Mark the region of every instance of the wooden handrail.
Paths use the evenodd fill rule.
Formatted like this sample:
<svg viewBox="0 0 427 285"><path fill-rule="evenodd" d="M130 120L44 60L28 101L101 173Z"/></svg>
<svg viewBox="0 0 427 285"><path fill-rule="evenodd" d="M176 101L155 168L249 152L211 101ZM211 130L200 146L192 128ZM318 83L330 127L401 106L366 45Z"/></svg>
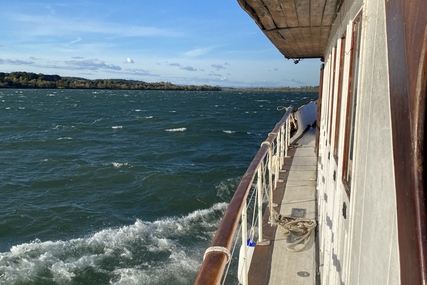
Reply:
<svg viewBox="0 0 427 285"><path fill-rule="evenodd" d="M289 107L285 114L265 140L266 143L262 143L260 148L254 158L241 180L224 214L221 222L210 245L212 247L220 247L225 248L231 251L232 244L240 219L243 206L256 175L258 167L265 157L277 136L281 127L285 124L290 115L293 111L293 107ZM205 254L205 257L194 283L194 285L215 285L220 283L228 260L227 252L219 251L210 251Z"/></svg>

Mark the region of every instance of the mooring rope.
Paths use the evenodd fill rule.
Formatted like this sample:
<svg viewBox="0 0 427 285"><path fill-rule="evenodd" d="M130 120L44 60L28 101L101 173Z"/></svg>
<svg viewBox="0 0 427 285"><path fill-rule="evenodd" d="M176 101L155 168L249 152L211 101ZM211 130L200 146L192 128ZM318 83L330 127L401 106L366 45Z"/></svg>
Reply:
<svg viewBox="0 0 427 285"><path fill-rule="evenodd" d="M275 213L275 221L274 221L283 232L284 236L287 238L293 234L298 237L291 243L287 245L287 250L294 252L298 252L304 250L310 243L311 238L316 227L318 223L314 220L305 218L300 218L286 217L279 214ZM302 246L297 247L301 244Z"/></svg>
<svg viewBox="0 0 427 285"><path fill-rule="evenodd" d="M293 242L287 245L287 250L294 252L298 252L304 250L310 243L311 238L316 227L318 223L314 220L305 218L301 218L287 217L280 214L274 209L270 206L270 211L274 219L270 222L272 226L277 225L281 229L283 233L286 238L290 237L292 234L297 237ZM263 183L263 189L268 201L268 205L272 205L272 197L270 197L267 185ZM266 177L267 167L262 166L262 177ZM270 168L268 171L272 171ZM276 176L275 179L279 179ZM265 180L262 182L266 182Z"/></svg>

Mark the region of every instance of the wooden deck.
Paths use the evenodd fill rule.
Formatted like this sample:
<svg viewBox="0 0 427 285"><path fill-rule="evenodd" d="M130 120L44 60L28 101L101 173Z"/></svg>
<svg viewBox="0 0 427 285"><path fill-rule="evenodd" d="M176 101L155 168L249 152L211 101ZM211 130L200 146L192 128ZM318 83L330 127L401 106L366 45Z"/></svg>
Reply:
<svg viewBox="0 0 427 285"><path fill-rule="evenodd" d="M291 284L316 285L317 266L316 259L316 246L313 237L308 245L303 251L297 252L288 251L287 247L293 239L291 238L285 238L281 230L267 224L269 214L267 208L267 212L264 217L264 238L269 239L272 243L268 246L256 246L249 274L249 284L268 284L272 285ZM281 215L290 216L297 216L303 214L305 218L316 219L316 166L317 158L315 152L315 129L307 131L296 143L300 146L289 151L290 158L285 159L285 169L287 170L282 172L280 177L284 182L279 183L277 188L274 192L274 202L279 205L276 209Z"/></svg>

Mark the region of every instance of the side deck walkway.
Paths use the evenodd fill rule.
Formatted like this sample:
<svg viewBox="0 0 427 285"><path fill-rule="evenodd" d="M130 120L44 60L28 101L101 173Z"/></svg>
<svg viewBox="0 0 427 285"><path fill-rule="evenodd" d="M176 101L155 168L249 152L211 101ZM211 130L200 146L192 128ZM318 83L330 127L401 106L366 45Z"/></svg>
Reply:
<svg viewBox="0 0 427 285"><path fill-rule="evenodd" d="M268 223L264 223L265 238L271 241L270 246L256 246L249 274L249 284L262 284L279 285L283 284L304 285L312 285L316 284L316 275L317 271L316 256L316 248L314 240L315 233L303 251L297 252L288 251L287 246L294 240L293 236L286 238L280 228L275 227L271 227ZM315 152L315 129L308 130L296 143L300 146L289 152L290 158L285 159L285 167L286 171L282 172L280 177L283 181L274 192L274 202L279 205L276 209L282 216L291 216L301 218L316 219L316 164L317 160ZM268 221L268 210L263 220Z"/></svg>

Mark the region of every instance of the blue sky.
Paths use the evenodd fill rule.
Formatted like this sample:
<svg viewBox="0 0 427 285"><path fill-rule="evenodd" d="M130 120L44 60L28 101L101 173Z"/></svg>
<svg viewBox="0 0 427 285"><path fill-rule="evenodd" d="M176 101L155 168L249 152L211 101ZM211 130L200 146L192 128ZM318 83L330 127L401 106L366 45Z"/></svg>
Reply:
<svg viewBox="0 0 427 285"><path fill-rule="evenodd" d="M231 86L261 86L270 87L318 85L320 64L319 59L303 60L296 66L292 60L286 60L265 36L248 14L241 9L236 0L218 0L214 1L196 0L130 1L90 0L58 1L46 0L10 1L0 0L0 72L22 71L83 77L92 79L103 78L117 78L139 80L150 82L168 81L177 84L183 84Z"/></svg>

